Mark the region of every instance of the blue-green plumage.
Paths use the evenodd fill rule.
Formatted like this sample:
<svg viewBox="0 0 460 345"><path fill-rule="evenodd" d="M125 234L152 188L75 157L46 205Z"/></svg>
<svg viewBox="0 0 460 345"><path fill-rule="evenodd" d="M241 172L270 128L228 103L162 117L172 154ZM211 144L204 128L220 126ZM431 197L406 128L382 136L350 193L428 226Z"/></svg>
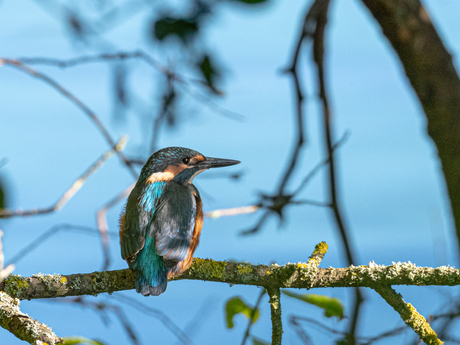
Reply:
<svg viewBox="0 0 460 345"><path fill-rule="evenodd" d="M135 290L146 296L151 295L158 295L166 290L168 277L180 274L190 266L193 254L198 244L202 223L201 201L198 190L192 183L194 177L199 173L210 168L238 164L238 161L205 157L201 154L189 149L177 147L171 147L159 151L152 155L141 171L140 177L128 199L125 211L121 218L120 231L121 252L123 259L127 260L129 265L136 273Z"/></svg>

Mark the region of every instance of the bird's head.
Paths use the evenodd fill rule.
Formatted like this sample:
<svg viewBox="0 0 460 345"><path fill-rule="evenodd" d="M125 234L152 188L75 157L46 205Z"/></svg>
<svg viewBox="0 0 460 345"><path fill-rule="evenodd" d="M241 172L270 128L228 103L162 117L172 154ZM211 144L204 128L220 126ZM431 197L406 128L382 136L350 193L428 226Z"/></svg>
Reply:
<svg viewBox="0 0 460 345"><path fill-rule="evenodd" d="M142 169L140 179L146 183L153 183L163 181L175 181L181 183L192 183L194 177L207 169L235 165L241 162L236 160L207 157L196 151L181 147L168 147L155 152L149 159Z"/></svg>

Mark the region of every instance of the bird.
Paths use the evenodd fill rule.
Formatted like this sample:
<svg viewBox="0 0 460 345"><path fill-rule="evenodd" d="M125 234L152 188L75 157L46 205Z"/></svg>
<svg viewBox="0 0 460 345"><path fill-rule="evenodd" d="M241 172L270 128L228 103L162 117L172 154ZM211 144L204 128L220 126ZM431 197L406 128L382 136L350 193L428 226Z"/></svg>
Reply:
<svg viewBox="0 0 460 345"><path fill-rule="evenodd" d="M131 192L120 218L120 237L121 255L135 273L135 290L145 296L158 296L166 291L168 279L179 275L191 266L193 255L199 242L203 221L202 201L198 190L192 183L194 178L200 173L211 168L224 167L239 164L237 160L207 157L196 151L181 147L167 147L156 152L151 156L143 167L137 182Z"/></svg>

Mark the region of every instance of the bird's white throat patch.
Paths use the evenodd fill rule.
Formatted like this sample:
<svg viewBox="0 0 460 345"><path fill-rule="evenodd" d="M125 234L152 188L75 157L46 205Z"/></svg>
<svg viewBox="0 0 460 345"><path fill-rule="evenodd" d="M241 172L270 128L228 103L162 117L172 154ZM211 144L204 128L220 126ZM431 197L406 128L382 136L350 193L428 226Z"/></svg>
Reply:
<svg viewBox="0 0 460 345"><path fill-rule="evenodd" d="M192 184L193 180L197 175L206 170L208 169L201 169L203 170L199 170L192 175L188 181L189 184Z"/></svg>

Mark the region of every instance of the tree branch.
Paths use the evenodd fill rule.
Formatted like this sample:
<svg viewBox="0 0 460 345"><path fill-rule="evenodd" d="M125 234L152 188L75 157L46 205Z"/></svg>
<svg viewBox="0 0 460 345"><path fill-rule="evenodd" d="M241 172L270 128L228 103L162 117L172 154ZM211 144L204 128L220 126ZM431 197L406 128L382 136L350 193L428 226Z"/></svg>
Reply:
<svg viewBox="0 0 460 345"><path fill-rule="evenodd" d="M327 250L327 243L320 242L307 263L290 263L280 266L276 264L268 265L254 265L245 263L218 261L195 258L191 267L180 276L172 280L201 280L243 285L261 286L266 288L270 299L273 327L272 344L281 344L282 330L280 296L280 288L302 288L306 289L328 287L369 287L375 290L396 310L400 313L404 321L428 344L441 344L431 328L410 304L406 305L401 296L392 290L391 285L413 285L417 286L438 285L454 286L460 284L460 269L444 266L436 268L426 267L418 267L410 262L404 263L399 262L389 266L379 265L372 262L367 266L351 266L344 268L317 268ZM135 273L129 269L82 274L62 275L56 274L52 275L36 274L31 277L10 276L0 283L0 289L13 298L22 299L33 299L71 296L92 295L134 289ZM1 312L6 313L4 308Z"/></svg>
<svg viewBox="0 0 460 345"><path fill-rule="evenodd" d="M436 145L444 174L457 231L457 237L460 245L460 149L460 118L458 114L460 107L460 80L452 60L452 56L445 47L420 0L362 0L377 21L396 52L403 66L407 76L423 108L427 118L428 133Z"/></svg>
<svg viewBox="0 0 460 345"><path fill-rule="evenodd" d="M59 343L63 343L63 339L56 336L56 334L47 326L23 313L19 309L19 300L13 298L0 290L0 326L8 330L18 338L33 344L40 345L45 344L53 345Z"/></svg>
<svg viewBox="0 0 460 345"><path fill-rule="evenodd" d="M137 178L138 174L124 155L121 150L116 149L117 144L114 141L107 130L98 117L87 105L53 79L42 73L33 69L27 65L18 60L4 58L0 58L0 66L4 65L12 67L17 69L48 84L49 85L75 105L84 113L85 113L96 126L106 141L115 152L134 177Z"/></svg>
<svg viewBox="0 0 460 345"><path fill-rule="evenodd" d="M427 267L418 267L412 263L396 263L388 266L376 264L372 262L367 266L352 266L344 268L316 268L314 262L308 263L290 263L280 266L276 264L268 265L254 265L246 263L219 261L208 259L195 258L191 267L180 276L172 280L197 280L230 283L231 284L259 286L277 288L302 288L306 289L332 287L370 287L374 289L376 284L393 285L406 285L425 286L430 285L451 286L460 285L460 269L444 266L435 268ZM13 297L21 299L32 299L87 295L92 295L134 289L135 274L129 269L81 274L63 275L56 274L52 275L37 274L30 277L10 276L0 285L0 290L4 291Z"/></svg>
<svg viewBox="0 0 460 345"><path fill-rule="evenodd" d="M282 326L281 312L280 295L280 289L276 288L268 287L267 290L270 300L269 301L271 310L272 332L272 345L281 345L282 335L283 331Z"/></svg>
<svg viewBox="0 0 460 345"><path fill-rule="evenodd" d="M373 289L391 306L399 313L404 322L414 330L426 344L430 345L433 344L443 344L424 317L420 314L417 311L411 304L404 301L401 295L394 290L391 286L381 285L374 287Z"/></svg>
<svg viewBox="0 0 460 345"><path fill-rule="evenodd" d="M111 157L116 153L123 151L127 141L127 137L122 137L118 143L111 149L107 151L93 164L83 173L61 197L54 205L46 208L25 210L19 209L15 210L5 209L0 209L0 218L8 218L20 216L27 216L34 215L51 213L62 209L69 200L78 192L89 177L96 171Z"/></svg>

